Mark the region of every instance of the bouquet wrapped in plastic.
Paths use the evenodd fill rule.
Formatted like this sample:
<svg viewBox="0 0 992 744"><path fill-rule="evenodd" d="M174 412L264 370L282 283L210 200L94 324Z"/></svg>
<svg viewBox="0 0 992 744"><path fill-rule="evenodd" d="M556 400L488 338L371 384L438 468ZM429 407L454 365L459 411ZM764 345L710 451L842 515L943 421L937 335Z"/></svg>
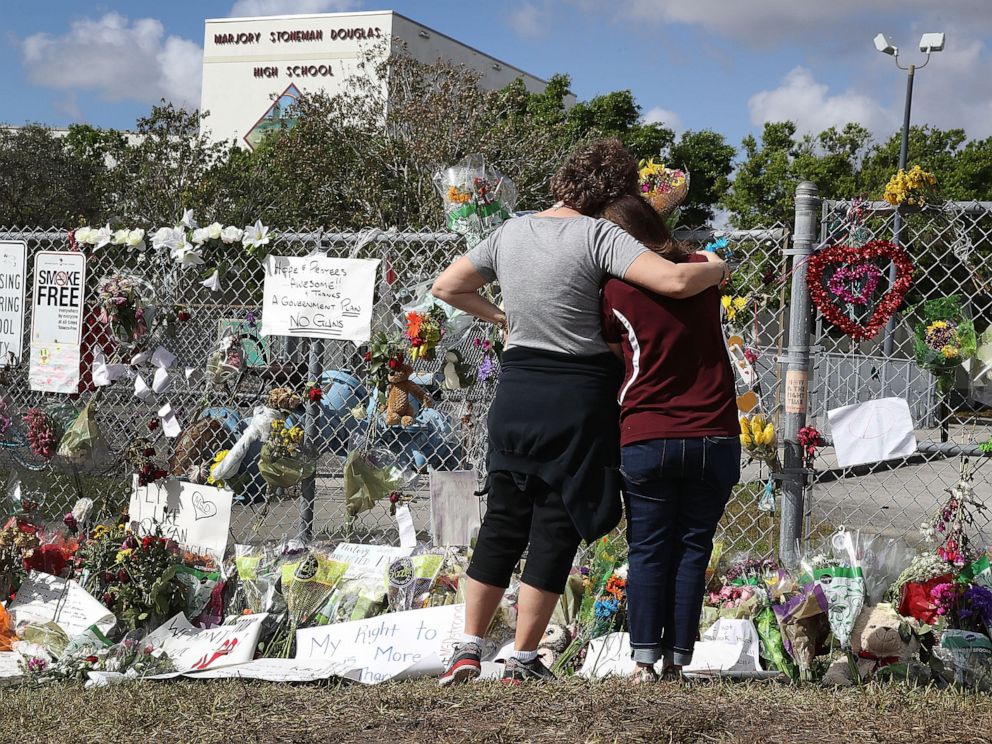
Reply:
<svg viewBox="0 0 992 744"><path fill-rule="evenodd" d="M959 365L975 356L977 349L977 339L973 322L967 317L960 296L949 296L924 302L918 310L920 320L914 329L915 341L914 349L918 365L938 376L938 384L945 393L953 382L954 371Z"/></svg>
<svg viewBox="0 0 992 744"><path fill-rule="evenodd" d="M517 199L517 191L512 181L487 164L484 155L474 154L467 157L458 163L435 174L434 185L442 199L447 227L455 232L464 235L471 248L513 215Z"/></svg>
<svg viewBox="0 0 992 744"><path fill-rule="evenodd" d="M689 184L689 176L688 172L678 169L668 167L663 164L655 163L653 159L640 161L639 180L639 186L642 195L661 216L667 218L673 216L688 194Z"/></svg>
<svg viewBox="0 0 992 744"><path fill-rule="evenodd" d="M109 450L97 423L93 405L89 402L78 414L72 424L68 426L59 443L57 454L68 464L78 468L90 464L98 464L106 460L109 455Z"/></svg>
<svg viewBox="0 0 992 744"><path fill-rule="evenodd" d="M304 434L302 427L298 425L287 426L285 421L277 419L271 422L267 441L263 444L258 465L260 475L273 488L290 488L315 474L315 458L303 442Z"/></svg>
<svg viewBox="0 0 992 744"><path fill-rule="evenodd" d="M821 588L828 601L828 617L831 631L843 649L849 649L851 636L856 622L864 604L866 587L861 566L856 557L852 535L842 528L831 537L824 551L804 556L801 562L805 582L811 581Z"/></svg>
<svg viewBox="0 0 992 744"><path fill-rule="evenodd" d="M118 273L103 278L100 282L98 290L99 309L97 320L110 328L121 344L134 344L148 332L155 305L153 287L143 278L127 273Z"/></svg>
<svg viewBox="0 0 992 744"><path fill-rule="evenodd" d="M778 446L776 433L774 425L762 413L740 417L740 436L742 448L755 460L766 463L774 472L779 472L781 468L778 453Z"/></svg>

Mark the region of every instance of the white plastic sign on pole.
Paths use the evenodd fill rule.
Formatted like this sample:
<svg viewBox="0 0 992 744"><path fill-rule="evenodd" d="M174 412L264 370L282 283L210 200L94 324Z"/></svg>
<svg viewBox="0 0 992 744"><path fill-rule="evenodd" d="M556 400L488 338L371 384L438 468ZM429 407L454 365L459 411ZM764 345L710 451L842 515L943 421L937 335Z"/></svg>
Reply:
<svg viewBox="0 0 992 744"><path fill-rule="evenodd" d="M33 391L61 393L77 393L80 373L80 349L82 334L86 272L86 256L79 252L39 252L35 256L32 296L32 318L29 381Z"/></svg>
<svg viewBox="0 0 992 744"><path fill-rule="evenodd" d="M147 486L138 486L135 476L129 510L129 516L133 530L140 535L156 534L176 541L181 547L210 554L220 559L226 551L231 516L233 491L169 479L164 483L153 483Z"/></svg>
<svg viewBox="0 0 992 744"><path fill-rule="evenodd" d="M379 260L335 258L314 254L303 257L270 256L266 259L261 330L263 336L284 336L354 341L357 345L370 339L374 289Z"/></svg>
<svg viewBox="0 0 992 744"><path fill-rule="evenodd" d="M449 656L463 629L465 604L457 604L388 614L363 620L297 630L297 659L322 659L340 663L342 668L356 669L355 679L366 684L383 682L398 676L415 666L421 674L440 673L443 669L442 660Z"/></svg>
<svg viewBox="0 0 992 744"><path fill-rule="evenodd" d="M0 368L21 362L24 331L24 317L27 245L25 241L0 241Z"/></svg>

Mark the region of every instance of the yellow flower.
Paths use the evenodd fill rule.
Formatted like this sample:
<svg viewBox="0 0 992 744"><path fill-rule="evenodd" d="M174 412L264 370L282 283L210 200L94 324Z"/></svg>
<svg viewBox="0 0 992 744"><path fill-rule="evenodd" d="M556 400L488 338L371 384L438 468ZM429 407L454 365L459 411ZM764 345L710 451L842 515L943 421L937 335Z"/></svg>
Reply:
<svg viewBox="0 0 992 744"><path fill-rule="evenodd" d="M133 551L132 549L125 549L118 552L116 556L115 562L119 563L123 561L126 557L130 556Z"/></svg>
<svg viewBox="0 0 992 744"><path fill-rule="evenodd" d="M960 350L952 344L948 344L942 347L941 352L945 359L954 359L958 357L960 353Z"/></svg>
<svg viewBox="0 0 992 744"><path fill-rule="evenodd" d="M744 297L734 297L732 301L733 306L736 311L740 311L744 310L748 303L748 298Z"/></svg>
<svg viewBox="0 0 992 744"><path fill-rule="evenodd" d="M284 421L280 420L274 420L271 424L271 432L275 433L280 431L284 429L285 425Z"/></svg>
<svg viewBox="0 0 992 744"><path fill-rule="evenodd" d="M294 426L289 432L289 437L290 441L294 443L298 443L302 442L304 436L304 432L302 428L298 426Z"/></svg>
<svg viewBox="0 0 992 744"><path fill-rule="evenodd" d="M229 450L221 450L215 454L213 460L214 464L218 464L229 454Z"/></svg>
<svg viewBox="0 0 992 744"><path fill-rule="evenodd" d="M100 539L106 536L110 532L109 528L104 525L97 525L92 532L92 539Z"/></svg>

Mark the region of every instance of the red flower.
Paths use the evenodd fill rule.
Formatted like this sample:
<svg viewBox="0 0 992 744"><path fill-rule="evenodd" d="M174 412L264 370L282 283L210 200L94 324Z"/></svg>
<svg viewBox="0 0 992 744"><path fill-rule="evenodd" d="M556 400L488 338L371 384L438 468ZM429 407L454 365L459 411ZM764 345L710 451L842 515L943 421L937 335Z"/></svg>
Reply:
<svg viewBox="0 0 992 744"><path fill-rule="evenodd" d="M102 596L102 603L109 608L113 604L114 600L113 595L106 591Z"/></svg>
<svg viewBox="0 0 992 744"><path fill-rule="evenodd" d="M98 657L94 655L90 655L85 658L86 663L94 664L98 662Z"/></svg>
<svg viewBox="0 0 992 744"><path fill-rule="evenodd" d="M364 355L365 362L371 362L372 360L372 352L370 351Z"/></svg>
<svg viewBox="0 0 992 744"><path fill-rule="evenodd" d="M190 314L185 310L180 310L177 314L177 318L179 322L185 322L190 319Z"/></svg>
<svg viewBox="0 0 992 744"><path fill-rule="evenodd" d="M401 495L397 492L393 492L389 494L389 502L394 505L400 501Z"/></svg>
<svg viewBox="0 0 992 744"><path fill-rule="evenodd" d="M129 580L129 576L124 569L119 569L117 576L118 580L122 583L127 583Z"/></svg>
<svg viewBox="0 0 992 744"><path fill-rule="evenodd" d="M68 563L68 558L59 546L48 544L36 549L24 561L25 570L35 570L57 576L61 575Z"/></svg>
<svg viewBox="0 0 992 744"><path fill-rule="evenodd" d="M147 424L148 429L152 431L156 430L159 426L159 420L153 418L148 421Z"/></svg>
<svg viewBox="0 0 992 744"><path fill-rule="evenodd" d="M310 387L307 393L308 399L312 402L320 402L323 396L322 390L320 386L316 385Z"/></svg>
<svg viewBox="0 0 992 744"><path fill-rule="evenodd" d="M148 549L152 545L154 541L151 536L146 536L142 538L141 545L142 549Z"/></svg>
<svg viewBox="0 0 992 744"><path fill-rule="evenodd" d="M400 366L400 362L396 359L390 359L388 362L388 368L392 370L397 370Z"/></svg>
<svg viewBox="0 0 992 744"><path fill-rule="evenodd" d="M71 532L75 533L78 528L77 520L72 512L69 512L64 515L63 521L66 526Z"/></svg>

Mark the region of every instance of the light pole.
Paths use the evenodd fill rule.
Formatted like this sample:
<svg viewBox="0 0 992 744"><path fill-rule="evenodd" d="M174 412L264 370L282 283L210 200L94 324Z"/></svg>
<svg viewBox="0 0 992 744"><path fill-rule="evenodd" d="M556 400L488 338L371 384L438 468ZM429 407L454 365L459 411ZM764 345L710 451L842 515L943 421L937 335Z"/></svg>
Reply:
<svg viewBox="0 0 992 744"><path fill-rule="evenodd" d="M932 53L940 52L944 49L945 33L926 33L921 36L919 50L927 55L925 61L919 66L912 64L904 67L899 60L899 51L884 34L880 33L874 37L874 45L878 51L893 57L898 68L907 73L907 82L898 169L905 170L907 164L913 88L915 72L928 64ZM893 350L895 319L894 315L887 321L883 343L883 353L885 357L891 356ZM901 247L901 240L903 224L901 214L897 207L893 219L893 242ZM897 275L895 264L889 264L889 286L895 283Z"/></svg>

